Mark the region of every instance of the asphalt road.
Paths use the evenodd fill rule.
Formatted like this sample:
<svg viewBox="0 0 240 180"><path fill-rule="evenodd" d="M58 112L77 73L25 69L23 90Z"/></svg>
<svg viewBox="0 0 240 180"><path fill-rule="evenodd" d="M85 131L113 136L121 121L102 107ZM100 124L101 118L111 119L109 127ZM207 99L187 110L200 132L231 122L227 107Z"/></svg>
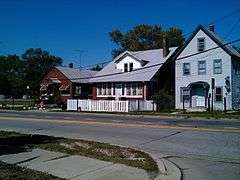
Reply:
<svg viewBox="0 0 240 180"><path fill-rule="evenodd" d="M236 180L240 179L240 140L239 121L219 121L199 120L174 119L154 117L130 116L125 116L86 114L49 113L29 112L0 112L0 129L20 131L26 133L35 133L59 136L79 138L111 143L121 145L128 146L141 149L162 158L166 158L176 164L182 171L184 180ZM154 124L160 126L150 126ZM180 126L185 128L176 128ZM202 132L198 130L202 128ZM215 128L219 131L214 131ZM173 126L177 126L175 129Z"/></svg>
<svg viewBox="0 0 240 180"><path fill-rule="evenodd" d="M151 125L149 124L160 125L174 126L183 127L205 128L224 129L240 129L240 120L217 120L201 119L177 118L164 116L158 117L160 116L153 116L131 115L118 115L95 113L91 113L59 112L50 112L28 111L0 111L0 116L8 117L22 117L37 118L57 120L80 120L78 119L89 121L107 122L132 124L144 124Z"/></svg>

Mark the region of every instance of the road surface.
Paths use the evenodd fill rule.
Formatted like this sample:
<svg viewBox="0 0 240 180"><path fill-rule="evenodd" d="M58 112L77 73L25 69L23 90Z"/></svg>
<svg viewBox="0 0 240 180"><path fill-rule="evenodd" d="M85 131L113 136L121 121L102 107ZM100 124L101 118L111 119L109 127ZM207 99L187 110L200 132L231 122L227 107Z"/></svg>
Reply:
<svg viewBox="0 0 240 180"><path fill-rule="evenodd" d="M23 132L44 134L58 136L71 137L111 143L126 146L142 149L143 150L161 158L166 158L178 166L182 170L184 180L223 180L227 179L232 180L236 180L240 179L240 121L198 120L177 119L153 117L108 115L103 114L99 115L95 114L57 113L27 112L6 112L0 111L0 129L11 130Z"/></svg>

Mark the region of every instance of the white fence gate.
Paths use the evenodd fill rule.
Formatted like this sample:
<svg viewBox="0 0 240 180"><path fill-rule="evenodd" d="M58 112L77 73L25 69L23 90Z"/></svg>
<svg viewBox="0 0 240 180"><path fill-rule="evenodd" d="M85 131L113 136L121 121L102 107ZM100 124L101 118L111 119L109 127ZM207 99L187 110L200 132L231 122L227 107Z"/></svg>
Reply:
<svg viewBox="0 0 240 180"><path fill-rule="evenodd" d="M91 111L114 112L120 112L139 111L152 111L155 109L152 101L136 100L127 101L105 100L90 100L92 99L85 100L87 99L82 100L72 99L68 99L67 104L67 110L78 111L76 110L85 111Z"/></svg>

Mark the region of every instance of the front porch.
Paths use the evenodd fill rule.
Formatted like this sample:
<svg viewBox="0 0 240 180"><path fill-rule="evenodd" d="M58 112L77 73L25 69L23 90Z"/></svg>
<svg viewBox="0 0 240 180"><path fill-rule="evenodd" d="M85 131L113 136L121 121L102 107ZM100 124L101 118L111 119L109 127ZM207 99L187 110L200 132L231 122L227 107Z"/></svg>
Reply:
<svg viewBox="0 0 240 180"><path fill-rule="evenodd" d="M209 107L209 103L210 103L208 99L209 93L209 89L210 85L206 82L192 82L194 83L190 83L187 87L181 88L181 101L183 104L183 108L187 110L188 111L207 111L205 110Z"/></svg>

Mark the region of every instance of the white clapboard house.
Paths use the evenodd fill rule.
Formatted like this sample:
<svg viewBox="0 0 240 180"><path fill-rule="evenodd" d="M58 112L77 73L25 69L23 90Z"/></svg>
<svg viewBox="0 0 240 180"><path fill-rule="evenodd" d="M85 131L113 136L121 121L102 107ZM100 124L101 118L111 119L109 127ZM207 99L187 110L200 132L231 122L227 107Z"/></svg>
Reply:
<svg viewBox="0 0 240 180"><path fill-rule="evenodd" d="M190 110L203 110L208 107L212 107L216 110L224 110L224 106L228 110L235 110L240 109L240 54L230 45L226 45L226 42L217 36L214 30L214 26L212 25L207 29L200 25L185 43L183 47L179 49L175 57L175 105L176 109L182 109L184 107ZM212 88L212 81L215 81L214 88Z"/></svg>

